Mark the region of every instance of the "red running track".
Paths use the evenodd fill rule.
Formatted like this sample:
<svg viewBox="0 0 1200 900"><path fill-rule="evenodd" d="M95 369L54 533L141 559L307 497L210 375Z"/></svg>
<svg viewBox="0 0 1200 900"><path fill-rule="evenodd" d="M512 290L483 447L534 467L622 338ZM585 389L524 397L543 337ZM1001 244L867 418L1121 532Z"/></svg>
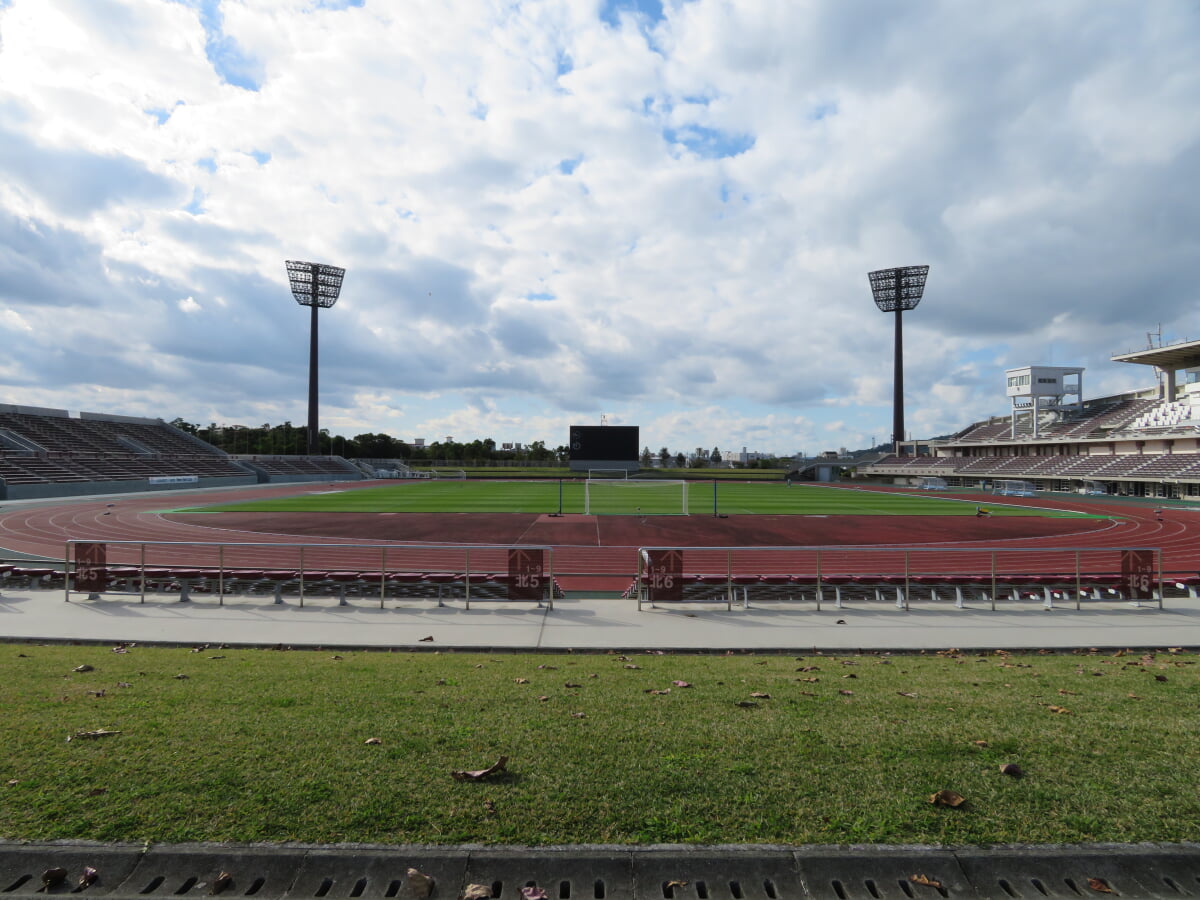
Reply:
<svg viewBox="0 0 1200 900"><path fill-rule="evenodd" d="M636 571L636 547L823 547L825 562L837 558L839 570L856 558L873 571L895 571L903 556L899 548L918 548L923 571L985 571L990 565L991 549L1002 549L1002 569L1033 573L1069 570L1073 554L1045 552L1053 548L1149 547L1162 550L1164 571L1183 574L1200 572L1200 509L1166 507L1163 521L1158 521L1152 507L1104 499L1006 498L1005 504L1061 508L1114 516L1110 519L764 516L608 517L468 514L172 514L170 508L330 490L327 484L291 485L213 492L125 495L114 498L73 500L0 510L0 548L62 560L67 540L244 544L270 545L229 549L224 565L265 568L294 566L296 551L281 544L321 544L328 549L326 567L371 570L380 568L380 549L335 549L349 545L396 548L405 568L422 569L456 565L465 544L525 544L553 546L555 573L627 576ZM814 566L814 553L796 550L788 552L737 552L733 558L734 571L787 571L800 575ZM211 565L197 546L154 547L154 565ZM1112 570L1112 554L1082 554L1084 571ZM111 562L137 563L138 549L109 548ZM475 564L487 555L475 549ZM420 549L438 543L448 549Z"/></svg>

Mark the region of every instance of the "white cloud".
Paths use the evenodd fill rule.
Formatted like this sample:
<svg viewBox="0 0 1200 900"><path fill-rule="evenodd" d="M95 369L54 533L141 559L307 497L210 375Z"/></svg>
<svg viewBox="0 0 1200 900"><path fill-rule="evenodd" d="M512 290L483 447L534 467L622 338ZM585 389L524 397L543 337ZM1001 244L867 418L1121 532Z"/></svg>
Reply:
<svg viewBox="0 0 1200 900"><path fill-rule="evenodd" d="M300 421L305 407L308 315L289 296L282 260L306 258L347 266L342 300L321 314L323 423L333 430L562 443L567 425L603 413L643 427L643 443L778 451L853 446L888 437L891 421L891 321L870 304L867 270L923 262L932 265L925 301L905 319L908 428L944 432L1006 407L1000 369L1044 360L1089 366L1085 388L1109 389L1150 380L1107 361L1161 321L1167 334L1197 336L1191 271L1200 200L1184 189L1198 179L1199 19L1187 1L1000 5L666 2L660 22L628 14L602 22L595 4L454 2L316 9L306 0L202 4L147 0L11 0L0 16L0 324L33 328L0 375L0 400L68 407L85 384L114 411L232 422ZM68 374L55 354L66 330L84 346Z"/></svg>

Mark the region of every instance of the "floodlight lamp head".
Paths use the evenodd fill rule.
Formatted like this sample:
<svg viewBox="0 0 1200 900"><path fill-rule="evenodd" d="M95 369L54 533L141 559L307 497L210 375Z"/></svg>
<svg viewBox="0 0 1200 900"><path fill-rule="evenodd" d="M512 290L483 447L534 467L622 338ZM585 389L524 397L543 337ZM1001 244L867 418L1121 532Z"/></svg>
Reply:
<svg viewBox="0 0 1200 900"><path fill-rule="evenodd" d="M875 304L883 312L907 311L915 308L921 300L929 268L928 265L879 270L868 273Z"/></svg>
<svg viewBox="0 0 1200 900"><path fill-rule="evenodd" d="M300 305L328 308L335 304L339 296L345 269L334 266L303 261L287 260L286 266L293 296Z"/></svg>

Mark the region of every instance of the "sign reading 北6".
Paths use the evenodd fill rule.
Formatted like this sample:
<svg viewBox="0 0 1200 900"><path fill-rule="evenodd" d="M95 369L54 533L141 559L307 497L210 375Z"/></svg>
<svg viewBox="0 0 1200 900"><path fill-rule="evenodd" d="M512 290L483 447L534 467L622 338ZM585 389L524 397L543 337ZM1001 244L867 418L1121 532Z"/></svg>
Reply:
<svg viewBox="0 0 1200 900"><path fill-rule="evenodd" d="M1128 600L1144 600L1153 599L1154 579L1154 550L1135 550L1128 549L1122 550L1121 565L1121 586Z"/></svg>

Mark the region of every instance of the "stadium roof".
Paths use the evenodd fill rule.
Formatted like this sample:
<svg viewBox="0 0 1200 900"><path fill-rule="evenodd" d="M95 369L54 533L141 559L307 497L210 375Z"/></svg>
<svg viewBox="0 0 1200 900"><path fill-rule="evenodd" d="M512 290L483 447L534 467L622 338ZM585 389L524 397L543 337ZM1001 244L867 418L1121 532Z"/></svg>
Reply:
<svg viewBox="0 0 1200 900"><path fill-rule="evenodd" d="M1200 341L1190 341L1112 356L1112 361L1151 365L1170 370L1200 367Z"/></svg>

